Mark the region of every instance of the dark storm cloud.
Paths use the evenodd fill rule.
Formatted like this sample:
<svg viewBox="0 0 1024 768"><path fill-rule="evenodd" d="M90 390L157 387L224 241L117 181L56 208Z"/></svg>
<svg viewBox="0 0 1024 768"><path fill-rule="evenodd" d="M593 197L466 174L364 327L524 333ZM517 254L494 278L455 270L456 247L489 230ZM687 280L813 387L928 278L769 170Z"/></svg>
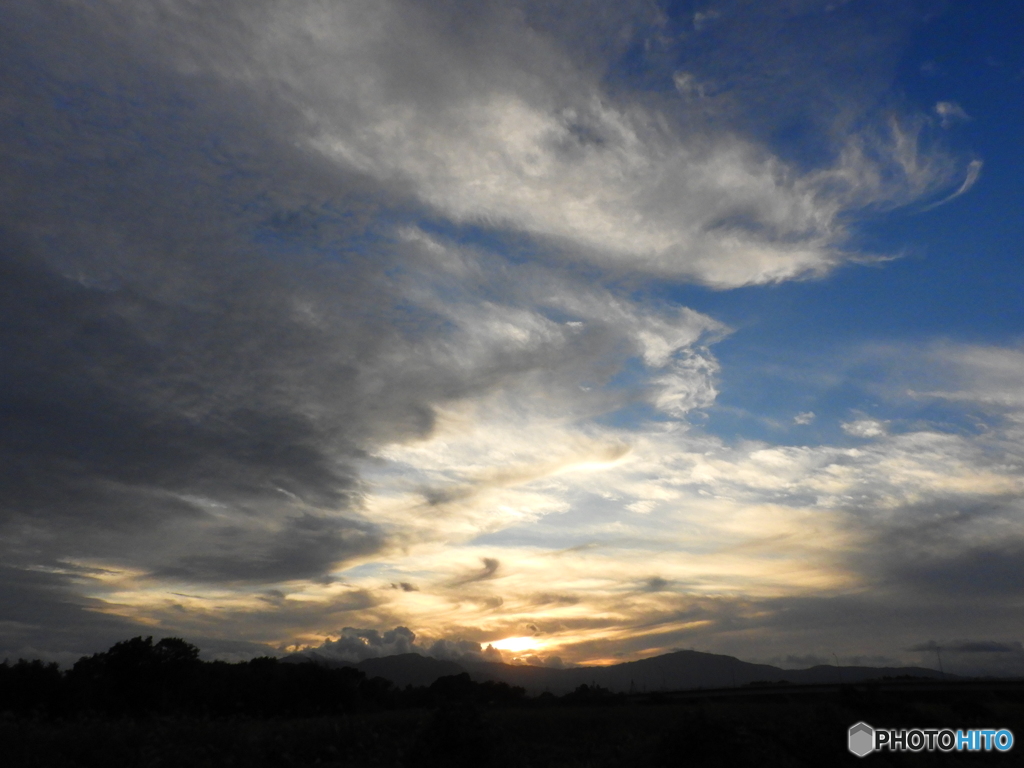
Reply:
<svg viewBox="0 0 1024 768"><path fill-rule="evenodd" d="M1024 552L1024 539L1012 532L1013 521L1019 516L1020 502L1015 497L994 495L986 497L957 493L933 493L929 499L895 508L886 523L873 523L866 532L872 542L850 559L849 564L876 588L932 599L937 595L995 598L1001 599L1024 592L1024 574L1019 566Z"/></svg>
<svg viewBox="0 0 1024 768"><path fill-rule="evenodd" d="M956 653L1012 653L1019 654L1024 653L1024 647L1020 641L1009 642L987 641L959 641L946 645L947 649Z"/></svg>
<svg viewBox="0 0 1024 768"><path fill-rule="evenodd" d="M321 575L337 563L382 547L384 535L359 515L360 491L354 463L379 442L429 433L433 400L467 388L454 374L424 365L402 371L433 322L422 312L397 305L385 249L367 255L365 222L374 197L357 178L334 170L328 174L281 133L289 115L260 111L252 98L207 79L183 77L119 46L115 35L79 9L45 5L22 10L2 38L2 68L12 76L0 106L0 350L1 523L9 559L50 562L59 556L105 558L162 575L210 581L271 581Z"/></svg>
<svg viewBox="0 0 1024 768"><path fill-rule="evenodd" d="M1024 540L1016 539L996 545L966 548L962 551L928 557L913 557L902 563L894 562L889 573L891 579L921 593L971 595L1006 598L1024 594L1024 575L1021 564L1024 553Z"/></svg>
<svg viewBox="0 0 1024 768"><path fill-rule="evenodd" d="M352 484L351 477L337 471L317 448L316 425L260 389L274 385L280 371L317 352L317 340L305 338L272 307L253 298L249 307L236 294L228 311L200 312L156 301L129 288L95 289L54 273L25 257L9 239L4 246L2 329L7 364L4 372L5 450L35 467L64 468L73 476L99 476L118 484L152 484L200 494L214 487L228 487L242 496L257 496L267 486L308 494L311 502L339 502ZM11 478L15 499L50 490L31 486L31 477ZM341 390L355 372L341 367L332 372ZM244 389L224 403L214 402L220 392L233 387Z"/></svg>
<svg viewBox="0 0 1024 768"><path fill-rule="evenodd" d="M215 552L210 554L180 556L175 564L156 570L153 575L184 579L197 579L205 581L283 581L296 578L315 578L328 572L341 558L373 553L381 547L382 539L370 525L305 514L286 518L280 529L270 533L254 532L241 525L227 526L207 532L207 538Z"/></svg>
<svg viewBox="0 0 1024 768"><path fill-rule="evenodd" d="M408 209L387 182L372 181L305 148L302 108L273 74L248 68L267 59L236 60L260 34L260 24L229 6L200 20L174 5L161 25L152 23L156 5L130 13L116 4L43 3L18 8L0 34L0 63L10 85L0 96L0 419L1 527L8 562L51 564L60 558L108 561L151 576L218 583L321 579L332 567L386 547L388 534L362 515L358 464L382 444L430 435L436 403L497 387L520 372L540 370L578 392L572 360L593 360L599 377L615 372L607 350L630 351L621 334L599 319L576 331L551 321L530 345L513 338L471 340L480 348L470 360L441 301L423 297L439 267L374 223ZM481 293L499 303L511 284L530 286L544 278L524 264L519 280L508 280L503 261L480 267L499 273L444 286L450 304L478 305Z"/></svg>
<svg viewBox="0 0 1024 768"><path fill-rule="evenodd" d="M238 532L218 514L226 505L249 517L261 506L351 509L358 498L351 462L373 430L352 411L345 431L340 422L313 419L308 411L331 396L353 409L360 395L359 372L337 347L373 341L302 327L287 304L309 292L274 274L273 264L254 269L255 254L233 274L230 268L210 269L203 277L221 284L223 307L190 305L185 297L165 297L138 285L91 286L47 268L43 260L10 236L1 244L4 300L0 309L5 361L1 382L3 398L4 520L11 525L58 523L69 541L166 524L172 517L184 526L214 526L205 539L215 552L192 555L164 568L203 578L272 579L314 575L344 557L373 549L380 539L365 523L324 518L298 509L270 531ZM390 427L418 432L429 427L429 415L422 404L411 403ZM238 559L218 539L245 539L263 553ZM188 281L188 266L166 264L169 279ZM344 418L344 405L330 415ZM83 243L59 242L71 250Z"/></svg>

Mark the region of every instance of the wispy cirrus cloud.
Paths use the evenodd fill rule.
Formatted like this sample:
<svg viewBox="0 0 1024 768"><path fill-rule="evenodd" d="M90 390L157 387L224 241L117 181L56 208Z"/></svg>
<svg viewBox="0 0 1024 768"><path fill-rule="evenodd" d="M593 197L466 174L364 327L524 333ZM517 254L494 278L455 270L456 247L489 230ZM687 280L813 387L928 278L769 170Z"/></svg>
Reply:
<svg viewBox="0 0 1024 768"><path fill-rule="evenodd" d="M151 40L170 66L193 77L213 77L262 104L271 126L351 171L370 176L390 191L410 195L450 221L522 231L553 240L549 247L610 268L681 277L726 287L822 274L845 260L846 214L866 208L904 204L942 188L956 179L956 164L936 151L923 151L913 120L849 134L833 147L831 163L803 171L734 131L709 132L701 119L670 126L661 112L606 89L596 70L576 65L565 47L531 22L532 5L521 9L482 5L466 19L456 4L438 3L428 8L409 4L352 2L333 5L228 5L213 17L179 3L132 13L134 34ZM739 8L730 8L720 34L729 42L754 40ZM637 35L658 39L656 20L637 26ZM732 72L730 90L746 90L741 74ZM776 12L760 14L762 23L778 24ZM758 50L755 57L768 64L770 53Z"/></svg>

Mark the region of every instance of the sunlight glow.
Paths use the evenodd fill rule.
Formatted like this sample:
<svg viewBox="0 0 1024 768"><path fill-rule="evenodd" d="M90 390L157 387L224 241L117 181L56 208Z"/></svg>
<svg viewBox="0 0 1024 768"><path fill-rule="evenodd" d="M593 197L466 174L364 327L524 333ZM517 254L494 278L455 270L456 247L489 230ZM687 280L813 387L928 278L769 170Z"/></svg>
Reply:
<svg viewBox="0 0 1024 768"><path fill-rule="evenodd" d="M515 653L537 650L545 646L545 642L533 637L522 636L507 638L491 643L494 648Z"/></svg>

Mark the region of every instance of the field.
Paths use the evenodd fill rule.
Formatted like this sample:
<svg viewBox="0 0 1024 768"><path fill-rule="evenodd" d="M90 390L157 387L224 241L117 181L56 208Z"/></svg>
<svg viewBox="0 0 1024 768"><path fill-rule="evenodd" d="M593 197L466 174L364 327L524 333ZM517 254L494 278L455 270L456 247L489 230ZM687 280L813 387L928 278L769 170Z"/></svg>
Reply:
<svg viewBox="0 0 1024 768"><path fill-rule="evenodd" d="M250 768L297 766L418 766L529 768L600 768L618 766L783 766L1024 764L1020 745L1004 753L874 753L861 760L846 751L846 729L859 720L886 727L1008 727L1015 735L1024 734L1024 686L1017 684L917 684L818 688L780 688L638 696L606 703L542 697L504 708L456 701L435 706L316 717L207 717L152 715L141 717L83 716L56 718L6 716L0 724L0 739L8 766L85 767L243 766Z"/></svg>

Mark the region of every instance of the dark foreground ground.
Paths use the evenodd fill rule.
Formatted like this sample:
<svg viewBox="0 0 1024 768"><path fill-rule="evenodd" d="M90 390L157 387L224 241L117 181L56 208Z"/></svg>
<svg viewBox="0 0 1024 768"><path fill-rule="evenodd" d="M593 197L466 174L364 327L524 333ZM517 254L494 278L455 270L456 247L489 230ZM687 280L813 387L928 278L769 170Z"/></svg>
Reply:
<svg viewBox="0 0 1024 768"><path fill-rule="evenodd" d="M570 767L653 766L797 766L1024 765L1024 685L1017 683L944 684L892 683L828 688L774 688L680 694L654 694L594 703L536 699L502 708L452 702L435 707L304 718L195 717L152 715L140 718L78 715L64 719L7 715L0 722L0 764L16 768L23 766L195 766L323 766ZM1021 742L1008 752L871 754L861 760L846 750L846 729L861 719L875 726L937 728L1009 728Z"/></svg>

